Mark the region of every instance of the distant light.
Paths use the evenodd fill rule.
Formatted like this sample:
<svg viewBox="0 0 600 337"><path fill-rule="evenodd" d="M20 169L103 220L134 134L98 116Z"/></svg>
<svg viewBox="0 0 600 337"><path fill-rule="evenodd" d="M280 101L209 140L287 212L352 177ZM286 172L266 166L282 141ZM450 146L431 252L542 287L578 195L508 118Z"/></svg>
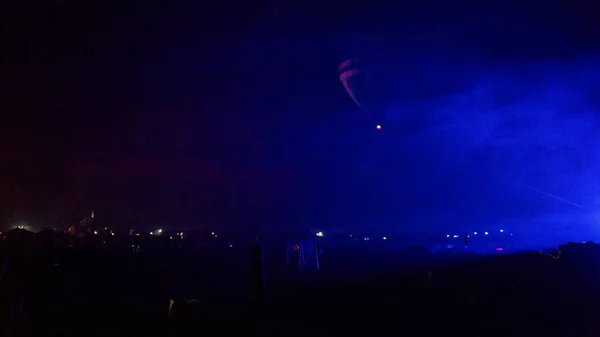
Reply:
<svg viewBox="0 0 600 337"><path fill-rule="evenodd" d="M230 242L229 244L229 248L232 248L233 246Z"/></svg>
<svg viewBox="0 0 600 337"><path fill-rule="evenodd" d="M148 234L152 235L155 233L151 232Z"/></svg>
<svg viewBox="0 0 600 337"><path fill-rule="evenodd" d="M140 236L140 234L138 233L136 233L136 236Z"/></svg>
<svg viewBox="0 0 600 337"><path fill-rule="evenodd" d="M515 234L512 233L509 235L513 236Z"/></svg>
<svg viewBox="0 0 600 337"><path fill-rule="evenodd" d="M383 240L387 240L387 236L386 238L384 235Z"/></svg>
<svg viewBox="0 0 600 337"><path fill-rule="evenodd" d="M448 238L451 236L448 234L445 236Z"/></svg>
<svg viewBox="0 0 600 337"><path fill-rule="evenodd" d="M215 235L215 232L211 232L211 235Z"/></svg>
<svg viewBox="0 0 600 337"><path fill-rule="evenodd" d="M495 249L497 250L495 251L503 251L503 248L499 247Z"/></svg>
<svg viewBox="0 0 600 337"><path fill-rule="evenodd" d="M213 236L216 238L219 236L217 235Z"/></svg>
<svg viewBox="0 0 600 337"><path fill-rule="evenodd" d="M318 237L323 237L323 232L317 232L316 235Z"/></svg>
<svg viewBox="0 0 600 337"><path fill-rule="evenodd" d="M364 241L368 241L371 239L367 237L366 238L365 236Z"/></svg>
<svg viewBox="0 0 600 337"><path fill-rule="evenodd" d="M454 235L453 238L458 238L460 236L458 235Z"/></svg>
<svg viewBox="0 0 600 337"><path fill-rule="evenodd" d="M349 237L352 238L353 237L350 233Z"/></svg>
<svg viewBox="0 0 600 337"><path fill-rule="evenodd" d="M111 232L111 235L114 236L116 234L113 232Z"/></svg>
<svg viewBox="0 0 600 337"><path fill-rule="evenodd" d="M479 233L475 232L472 234L476 235Z"/></svg>
<svg viewBox="0 0 600 337"><path fill-rule="evenodd" d="M500 232L504 232L503 229L500 229Z"/></svg>
<svg viewBox="0 0 600 337"><path fill-rule="evenodd" d="M488 235L489 234L486 230L486 232L484 232L484 235Z"/></svg>
<svg viewBox="0 0 600 337"><path fill-rule="evenodd" d="M378 124L377 126L376 124L376 129L379 130L383 129L382 128L382 126Z"/></svg>
<svg viewBox="0 0 600 337"><path fill-rule="evenodd" d="M92 233L95 235L99 234L98 233L96 230Z"/></svg>
<svg viewBox="0 0 600 337"><path fill-rule="evenodd" d="M158 229L158 233L162 233L162 229Z"/></svg>

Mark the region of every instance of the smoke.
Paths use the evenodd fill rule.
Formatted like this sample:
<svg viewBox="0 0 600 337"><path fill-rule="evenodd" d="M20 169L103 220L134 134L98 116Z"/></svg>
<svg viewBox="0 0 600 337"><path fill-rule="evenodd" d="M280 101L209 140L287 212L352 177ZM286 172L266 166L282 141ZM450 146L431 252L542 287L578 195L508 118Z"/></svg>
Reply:
<svg viewBox="0 0 600 337"><path fill-rule="evenodd" d="M539 219L555 213L568 214L594 213L593 209L598 203L598 189L600 162L600 143L598 120L600 91L598 58L588 56L559 61L529 62L511 66L483 67L478 63L473 66L427 62L426 71L413 71L414 77L398 76L395 88L399 99L384 108L389 122L400 125L416 118L422 120L422 127L409 139L396 142L396 152L410 145L413 156L426 150L426 158L414 163L421 168L435 164L436 170L424 175L407 178L419 181L419 188L429 190L429 198L427 214L438 211L436 204L447 204L459 214L489 213L484 217L488 222L513 217L532 219ZM456 198L460 193L450 193L449 189L471 191L473 198ZM406 94L408 87L412 93L421 92L430 93L421 96ZM440 180L446 182L435 185L431 183ZM446 85L449 81L455 82L452 86ZM523 211L514 213L516 207Z"/></svg>

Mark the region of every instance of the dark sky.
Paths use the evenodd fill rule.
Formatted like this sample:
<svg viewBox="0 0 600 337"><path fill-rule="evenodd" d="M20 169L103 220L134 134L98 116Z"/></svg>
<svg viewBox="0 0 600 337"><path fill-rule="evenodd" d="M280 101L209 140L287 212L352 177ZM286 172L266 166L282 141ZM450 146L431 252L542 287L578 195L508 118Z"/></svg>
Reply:
<svg viewBox="0 0 600 337"><path fill-rule="evenodd" d="M399 230L447 228L467 224L536 219L552 214L570 214L581 209L536 191L532 187L588 207L595 204L595 118L598 105L595 76L600 31L592 8L576 2L493 1L489 2L378 2L352 3L237 2L202 5L189 1L106 2L48 1L43 4L1 4L2 25L0 127L0 220L5 226L24 221L34 226L55 226L81 218L93 209L99 221L116 227L189 226L241 229L264 229L392 227ZM384 115L399 127L377 133L346 94L338 79L337 65L347 57L384 55L386 72L400 84ZM432 117L421 128L403 125L408 110ZM444 136L434 130L460 124L459 131ZM529 129L522 128L524 105ZM552 117L539 113L545 103ZM432 122L442 114L447 124ZM546 88L552 80L558 89ZM563 168L548 173L546 167ZM556 89L565 97L557 99ZM569 109L569 120L562 119Z"/></svg>

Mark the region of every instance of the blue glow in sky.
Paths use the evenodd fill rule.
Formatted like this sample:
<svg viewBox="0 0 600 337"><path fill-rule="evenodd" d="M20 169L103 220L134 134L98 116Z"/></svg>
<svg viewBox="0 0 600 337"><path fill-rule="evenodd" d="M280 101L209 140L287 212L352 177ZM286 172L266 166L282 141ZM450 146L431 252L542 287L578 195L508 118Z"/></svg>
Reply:
<svg viewBox="0 0 600 337"><path fill-rule="evenodd" d="M401 76L403 70L414 66L400 61L401 67L389 60L373 68L372 72L385 71L395 76L392 89L397 91L396 98L380 103L387 122L386 133L368 132L367 126L355 121L361 110L355 107L355 117L336 116L322 122L321 126L305 129L306 141L303 148L318 167L308 170L314 179L324 179L319 190L312 190L323 207L321 215L332 227L349 225L406 230L438 229L463 230L481 228L482 223L496 224L509 223L526 231L548 228L558 232L573 227L580 231L593 230L598 199L598 181L600 144L598 121L599 67L595 57L586 56L554 61L529 61L506 65L484 66L476 62L455 64L429 57L424 72L417 71L410 77ZM403 89L408 87L414 92L423 91L425 95L408 95Z"/></svg>
<svg viewBox="0 0 600 337"><path fill-rule="evenodd" d="M49 4L42 10L25 8L11 17L2 85L8 90L1 109L10 115L0 127L5 167L0 170L0 223L60 223L74 221L94 208L100 221L128 226L202 226L253 231L260 228L285 230L347 228L375 229L404 231L426 230L449 233L525 228L595 230L598 199L598 135L600 31L594 9L576 2L470 1L435 1L365 3L361 6L280 2L270 8L250 2L231 6L209 6L195 2L173 5L150 1L129 5L106 3L99 7L85 3L78 7ZM369 90L378 106L369 121L346 93L339 79L338 64L354 56L369 61Z"/></svg>

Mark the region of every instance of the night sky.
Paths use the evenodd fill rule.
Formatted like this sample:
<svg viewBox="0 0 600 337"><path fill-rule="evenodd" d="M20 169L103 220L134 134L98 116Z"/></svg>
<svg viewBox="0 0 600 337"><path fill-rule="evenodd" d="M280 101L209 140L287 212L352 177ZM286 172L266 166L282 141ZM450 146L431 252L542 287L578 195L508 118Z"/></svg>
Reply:
<svg viewBox="0 0 600 337"><path fill-rule="evenodd" d="M341 3L236 2L200 5L193 1L85 2L67 0L0 5L2 44L0 51L0 116L0 222L6 227L23 222L37 228L65 226L94 210L98 221L114 228L189 227L243 230L325 228L389 228L400 231L472 228L508 223L523 227L552 220L583 222L594 219L600 166L598 110L600 106L600 27L593 8L577 2L521 1L453 2L441 1ZM392 126L378 131L348 96L338 78L338 64L348 58L378 55L383 71L395 83L381 114Z"/></svg>

